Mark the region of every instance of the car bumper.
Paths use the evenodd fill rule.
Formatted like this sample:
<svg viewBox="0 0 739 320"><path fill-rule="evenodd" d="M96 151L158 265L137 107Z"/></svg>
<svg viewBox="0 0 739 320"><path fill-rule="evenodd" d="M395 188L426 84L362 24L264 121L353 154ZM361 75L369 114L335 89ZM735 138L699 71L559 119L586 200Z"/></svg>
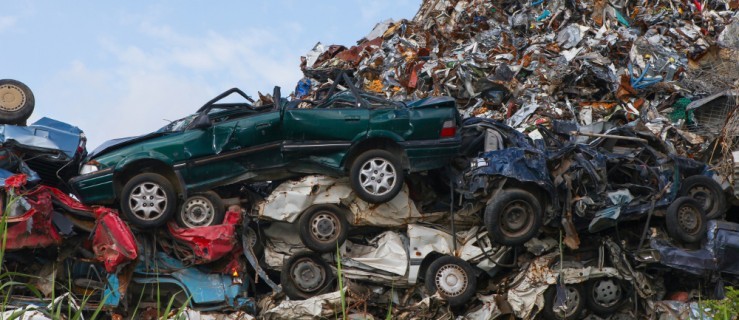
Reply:
<svg viewBox="0 0 739 320"><path fill-rule="evenodd" d="M411 172L416 172L440 168L447 164L452 158L458 154L459 149L461 142L461 137L458 136L453 138L429 140L406 141L400 144L405 149L409 162Z"/></svg>
<svg viewBox="0 0 739 320"><path fill-rule="evenodd" d="M86 204L110 204L114 202L115 198L115 194L113 186L113 173L112 169L106 169L100 171L72 178L69 182L73 191L80 201Z"/></svg>

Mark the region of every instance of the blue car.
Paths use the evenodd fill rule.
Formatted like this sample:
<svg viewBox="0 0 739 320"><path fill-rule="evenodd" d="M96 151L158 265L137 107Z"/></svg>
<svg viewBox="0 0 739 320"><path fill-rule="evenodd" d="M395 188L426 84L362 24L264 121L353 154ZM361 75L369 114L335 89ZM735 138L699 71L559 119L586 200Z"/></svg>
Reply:
<svg viewBox="0 0 739 320"><path fill-rule="evenodd" d="M542 139L536 140L502 123L488 119L470 118L465 121L461 131L463 138L460 158L455 163L463 169L457 177L456 188L472 206L479 209L492 241L506 245L520 245L538 235L542 226L564 227L565 243L573 249L579 245L578 233L583 230L593 233L615 226L619 222L640 220L652 215L665 217L667 230L672 237L686 243L698 243L705 237L706 221L725 214L727 207L726 193L714 178L714 172L704 163L674 154L674 150L657 136L635 123L595 133L583 134L598 137L582 139L576 124L554 124L552 129L537 127Z"/></svg>
<svg viewBox="0 0 739 320"><path fill-rule="evenodd" d="M0 150L7 150L9 157L0 157L0 169L12 172L24 172L32 178L36 177L45 184L69 192L66 181L77 174L80 162L87 154L86 147L86 137L82 130L70 124L44 117L29 126L5 124L0 126ZM30 171L17 168L26 165Z"/></svg>

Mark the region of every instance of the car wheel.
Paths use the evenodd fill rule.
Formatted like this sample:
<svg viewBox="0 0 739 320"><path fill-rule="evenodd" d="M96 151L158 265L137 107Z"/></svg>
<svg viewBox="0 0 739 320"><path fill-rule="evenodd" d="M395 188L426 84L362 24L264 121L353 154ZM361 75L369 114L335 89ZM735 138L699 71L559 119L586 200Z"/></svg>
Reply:
<svg viewBox="0 0 739 320"><path fill-rule="evenodd" d="M667 209L665 218L668 233L673 239L688 243L699 243L706 235L707 228L705 215L699 202L690 197L678 197Z"/></svg>
<svg viewBox="0 0 739 320"><path fill-rule="evenodd" d="M300 239L305 246L314 251L323 253L336 251L338 246L342 245L347 237L349 225L346 219L347 211L333 205L317 205L306 210L301 216L299 220Z"/></svg>
<svg viewBox="0 0 739 320"><path fill-rule="evenodd" d="M399 193L403 185L404 179L404 174L398 157L387 151L383 150L369 150L359 155L353 162L350 172L350 178L353 190L357 193L358 197L367 202L372 203L383 203L391 200Z"/></svg>
<svg viewBox="0 0 739 320"><path fill-rule="evenodd" d="M504 245L519 245L524 243L537 235L542 224L542 212L540 203L532 194L524 190L518 189L508 189L500 192L486 208L484 219L491 240Z"/></svg>
<svg viewBox="0 0 739 320"><path fill-rule="evenodd" d="M465 261L453 256L442 256L431 263L425 273L425 284L427 288L432 294L437 292L453 307L464 305L474 296L477 284L475 275L471 266Z"/></svg>
<svg viewBox="0 0 739 320"><path fill-rule="evenodd" d="M552 285L545 291L544 295L545 305L542 314L544 318L552 320L567 319L580 319L585 307L585 296L583 293L582 287L578 284L566 284L562 292L565 296L562 308L555 308L555 302L557 298L557 289L558 285Z"/></svg>
<svg viewBox="0 0 739 320"><path fill-rule="evenodd" d="M264 247L258 236L257 232L254 228L250 227L246 227L244 232L244 236L246 240L244 243L250 247L258 260L263 256L264 252Z"/></svg>
<svg viewBox="0 0 739 320"><path fill-rule="evenodd" d="M161 226L173 215L176 207L176 194L174 188L168 179L158 174L152 173L141 173L129 180L125 185L122 191L121 198L121 209L127 220L136 226L143 228L149 228Z"/></svg>
<svg viewBox="0 0 739 320"><path fill-rule="evenodd" d="M720 217L727 210L727 200L720 185L710 177L699 175L689 177L684 180L678 193L681 196L688 196L703 204L702 207L707 219L715 219Z"/></svg>
<svg viewBox="0 0 739 320"><path fill-rule="evenodd" d="M320 256L311 252L302 252L294 255L289 259L283 267L281 273L281 282L283 290L288 297L292 299L299 300L307 299L314 296L325 293L330 289L334 277L332 271L326 262L322 260Z"/></svg>
<svg viewBox="0 0 739 320"><path fill-rule="evenodd" d="M615 278L598 278L590 280L586 284L586 302L589 309L596 314L603 316L607 316L612 314L619 310L622 306L626 296L621 281Z"/></svg>
<svg viewBox="0 0 739 320"><path fill-rule="evenodd" d="M190 228L217 225L222 223L225 215L224 205L220 197L215 192L210 191L193 195L188 197L183 204L177 216L177 222L183 227Z"/></svg>
<svg viewBox="0 0 739 320"><path fill-rule="evenodd" d="M35 103L35 98L30 88L21 82L9 79L2 79L0 82L0 122L6 124L25 124L25 122L30 116L33 111Z"/></svg>

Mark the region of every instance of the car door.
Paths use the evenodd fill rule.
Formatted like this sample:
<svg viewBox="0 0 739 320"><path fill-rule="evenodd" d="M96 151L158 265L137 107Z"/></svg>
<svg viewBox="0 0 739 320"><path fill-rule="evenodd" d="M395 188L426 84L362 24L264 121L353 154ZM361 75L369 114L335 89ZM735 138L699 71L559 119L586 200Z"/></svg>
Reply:
<svg viewBox="0 0 739 320"><path fill-rule="evenodd" d="M280 122L280 113L276 110L259 113L249 113L239 116L232 115L223 117L215 113L210 128L190 130L205 130L205 134L201 135L197 141L192 141L188 148L194 156L187 164L187 171L186 182L190 188L199 189L238 182L244 180L264 180L269 178L260 177L258 172L282 165L282 158L280 148L283 138ZM196 152L202 156L195 156Z"/></svg>
<svg viewBox="0 0 739 320"><path fill-rule="evenodd" d="M323 154L341 153L346 151L352 143L361 139L366 136L370 119L370 111L366 104L357 102L356 98L347 92L336 95L326 103L309 108L286 108L283 120L286 141L283 150L283 155L287 161L314 155ZM337 167L336 159L331 160L327 158L322 161L331 162L325 164Z"/></svg>

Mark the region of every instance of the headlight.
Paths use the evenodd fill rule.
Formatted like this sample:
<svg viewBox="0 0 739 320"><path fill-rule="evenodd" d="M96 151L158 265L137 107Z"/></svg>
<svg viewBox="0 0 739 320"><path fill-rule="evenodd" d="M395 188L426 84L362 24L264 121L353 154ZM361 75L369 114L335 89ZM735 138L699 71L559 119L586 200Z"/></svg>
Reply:
<svg viewBox="0 0 739 320"><path fill-rule="evenodd" d="M472 160L470 164L470 168L474 170L480 167L484 167L489 165L487 159L483 158L476 158Z"/></svg>
<svg viewBox="0 0 739 320"><path fill-rule="evenodd" d="M80 170L80 175L83 175L95 172L99 170L98 163L93 161L90 161L82 166Z"/></svg>

